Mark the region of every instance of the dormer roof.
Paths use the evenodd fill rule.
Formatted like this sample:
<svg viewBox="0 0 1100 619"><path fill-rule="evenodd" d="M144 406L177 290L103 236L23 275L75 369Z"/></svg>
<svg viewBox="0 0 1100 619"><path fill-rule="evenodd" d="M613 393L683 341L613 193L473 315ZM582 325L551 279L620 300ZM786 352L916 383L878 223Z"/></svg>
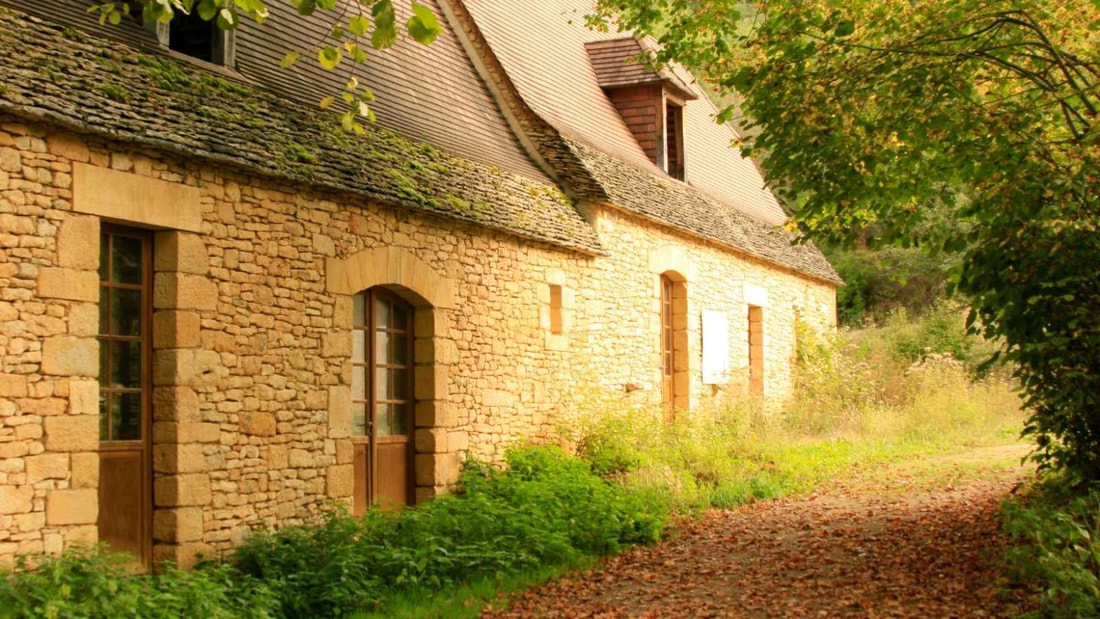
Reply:
<svg viewBox="0 0 1100 619"><path fill-rule="evenodd" d="M676 97L684 101L697 99L698 95L681 77L667 67L657 66L651 63L655 57L656 43L647 38L628 37L588 42L584 44L600 87L606 90L645 84L661 84Z"/></svg>

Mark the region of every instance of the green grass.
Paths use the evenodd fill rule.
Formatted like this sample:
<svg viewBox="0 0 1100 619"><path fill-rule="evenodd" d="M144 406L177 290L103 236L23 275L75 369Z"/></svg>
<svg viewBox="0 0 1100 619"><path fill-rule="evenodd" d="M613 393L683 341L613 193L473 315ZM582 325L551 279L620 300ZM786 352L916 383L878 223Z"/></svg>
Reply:
<svg viewBox="0 0 1100 619"><path fill-rule="evenodd" d="M537 567L522 572L493 577L482 578L462 585L447 587L437 591L427 592L420 590L399 593L388 600L384 607L372 612L366 612L350 615L358 619L388 619L394 617L417 619L469 619L480 617L485 607L505 608L512 596L571 572L594 566L593 560L586 559L571 564Z"/></svg>
<svg viewBox="0 0 1100 619"><path fill-rule="evenodd" d="M679 511L689 512L710 507L729 508L752 501L802 494L853 467L980 446L1014 443L1023 427L1024 413L1004 371L977 376L976 367L990 346L965 333L961 316L945 305L940 314L930 314L917 321L894 320L882 328L823 335L801 330L794 394L779 407L741 399L712 400L689 412L680 412L676 424L663 424L661 410L600 403L581 408L572 424L561 431L598 474L610 476L625 484L657 489L669 495Z"/></svg>

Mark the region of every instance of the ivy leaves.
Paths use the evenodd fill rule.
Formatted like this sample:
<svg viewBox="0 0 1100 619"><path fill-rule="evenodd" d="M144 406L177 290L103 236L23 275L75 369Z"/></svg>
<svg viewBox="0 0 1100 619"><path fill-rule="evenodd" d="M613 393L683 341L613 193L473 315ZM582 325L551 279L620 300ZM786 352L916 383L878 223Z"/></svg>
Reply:
<svg viewBox="0 0 1100 619"><path fill-rule="evenodd" d="M427 7L420 4L412 3L413 16L407 22L407 30L410 36L415 40L424 44L430 44L441 31L441 27L434 13Z"/></svg>
<svg viewBox="0 0 1100 619"><path fill-rule="evenodd" d="M340 122L346 130L361 134L365 132L360 120L374 122L374 113L371 108L375 96L357 74L357 67L368 61L368 50L384 50L395 45L399 39L398 17L393 0L287 0L302 19L324 19L326 12L335 15L326 37L311 49L290 49L280 61L281 68L288 69L305 57L312 56L321 68L332 72L347 66L347 78L342 92L325 98L319 103L323 109L341 102ZM100 23L119 24L124 16L140 11L145 23L168 23L179 14L196 15L204 21L214 21L221 30L238 28L242 15L262 25L268 18L267 0L131 0L123 2L103 2L90 7L89 12L98 13ZM404 24L404 30L410 38L422 44L431 44L442 31L442 25L431 9L412 0L410 15Z"/></svg>

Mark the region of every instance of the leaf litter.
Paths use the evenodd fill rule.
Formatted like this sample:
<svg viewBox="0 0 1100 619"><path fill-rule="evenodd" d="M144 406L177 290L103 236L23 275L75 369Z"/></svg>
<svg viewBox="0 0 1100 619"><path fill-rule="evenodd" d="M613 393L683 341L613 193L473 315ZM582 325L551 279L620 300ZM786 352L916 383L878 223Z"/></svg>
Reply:
<svg viewBox="0 0 1100 619"><path fill-rule="evenodd" d="M998 566L1007 542L998 531L998 505L1033 471L1029 466L984 466L982 462L1005 461L1005 448L976 450L956 456L857 469L804 497L753 503L734 510L711 510L701 518L681 522L671 539L653 547L640 547L604 561L599 568L577 573L485 607L482 616L507 618L726 617L928 617L1010 617L1027 610L1024 592L1005 589ZM1019 445L1009 448L1009 461L1019 463Z"/></svg>

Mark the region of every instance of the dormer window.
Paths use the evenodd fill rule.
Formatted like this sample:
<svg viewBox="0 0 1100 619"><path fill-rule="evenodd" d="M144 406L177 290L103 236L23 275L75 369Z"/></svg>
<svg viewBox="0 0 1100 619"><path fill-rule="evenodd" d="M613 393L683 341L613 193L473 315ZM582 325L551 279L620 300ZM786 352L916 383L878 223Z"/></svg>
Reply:
<svg viewBox="0 0 1100 619"><path fill-rule="evenodd" d="M600 85L647 157L673 178L685 180L684 106L686 102L698 98L693 89L669 67L656 68L642 59L654 56L653 41L630 38L624 38L586 43L586 49Z"/></svg>
<svg viewBox="0 0 1100 619"><path fill-rule="evenodd" d="M216 25L210 21L202 20L194 10L191 14L177 13L169 24L169 32L168 45L170 49L195 58L209 62L216 62L215 57Z"/></svg>
<svg viewBox="0 0 1100 619"><path fill-rule="evenodd" d="M189 15L178 10L168 24L157 23L148 27L155 33L160 44L175 52L199 60L220 66L233 67L235 63L234 53L235 33L231 30L223 30L217 26L216 22L204 20L193 10Z"/></svg>

